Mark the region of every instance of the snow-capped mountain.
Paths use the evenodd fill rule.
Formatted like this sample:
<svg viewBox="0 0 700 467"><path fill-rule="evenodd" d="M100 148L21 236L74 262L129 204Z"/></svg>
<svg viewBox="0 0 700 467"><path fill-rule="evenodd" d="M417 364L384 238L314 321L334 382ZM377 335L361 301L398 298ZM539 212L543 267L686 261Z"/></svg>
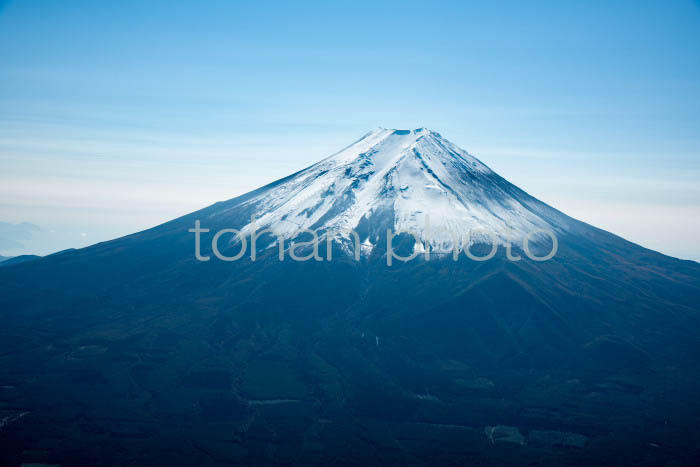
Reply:
<svg viewBox="0 0 700 467"><path fill-rule="evenodd" d="M696 395L700 377L700 264L664 256L571 218L524 193L464 151L429 130L378 130L315 165L244 195L218 203L144 231L85 248L0 267L0 419L14 420L0 428L0 465L42 462L81 465L116 459L139 465L540 465L546 456L557 455L551 465L592 465L615 459L626 465L694 465L700 456L700 404ZM331 236L336 229L351 228L362 236L364 256L360 262L335 254L332 261L280 261L272 248L254 261L246 255L239 261L198 261L192 228L198 220L209 231L201 235L201 255L213 256L216 234L224 229L268 229L290 239L303 227ZM406 262L389 267L382 249L386 229L415 231L439 250L452 240L440 231L483 229L500 242L541 229L554 230L560 242L557 254L548 261L512 261L502 249L489 261L473 261L464 254ZM217 244L232 257L241 244ZM412 247L406 235L396 249ZM265 237L259 250L273 245Z"/></svg>
<svg viewBox="0 0 700 467"><path fill-rule="evenodd" d="M254 225L250 222L241 228L242 235L249 235L253 229L269 229L276 235L290 239L306 228L336 238L347 238L346 230L358 231L365 245L375 244L388 228L395 232L414 232L435 251L451 250L456 239L461 243L480 241L503 243L507 241L521 242L525 236L542 237L544 230L556 233L570 229L570 219L509 183L476 158L430 129L401 130L378 128L339 152L244 200L211 214L210 220L223 222L229 212L244 208L252 211L257 218Z"/></svg>

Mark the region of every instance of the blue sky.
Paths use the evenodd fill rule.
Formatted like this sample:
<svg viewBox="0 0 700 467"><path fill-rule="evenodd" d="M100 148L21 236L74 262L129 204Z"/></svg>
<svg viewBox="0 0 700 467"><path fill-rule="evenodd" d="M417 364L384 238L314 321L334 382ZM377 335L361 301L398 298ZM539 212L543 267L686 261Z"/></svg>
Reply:
<svg viewBox="0 0 700 467"><path fill-rule="evenodd" d="M518 186L567 213L651 248L683 258L700 259L700 8L695 1L541 2L311 2L136 1L102 2L21 0L0 3L0 222L38 224L44 232L23 248L0 253L41 252L88 244L143 229L223 199L228 199L301 168L341 148L376 126L399 128L429 127L466 149Z"/></svg>

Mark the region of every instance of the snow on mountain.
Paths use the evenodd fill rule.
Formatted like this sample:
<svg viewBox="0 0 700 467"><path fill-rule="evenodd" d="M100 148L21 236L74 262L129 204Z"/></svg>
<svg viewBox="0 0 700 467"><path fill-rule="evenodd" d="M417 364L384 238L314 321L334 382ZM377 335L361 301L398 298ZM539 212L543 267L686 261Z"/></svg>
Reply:
<svg viewBox="0 0 700 467"><path fill-rule="evenodd" d="M544 236L542 230L557 232L568 230L570 219L506 181L476 158L429 129L401 130L378 128L339 152L299 172L281 183L273 185L241 203L214 214L219 220L232 210L242 207L252 208L257 217L255 224L249 223L241 229L242 235L248 235L254 230L270 229L277 236L293 239L303 228L336 238L349 238L346 230L356 230L362 238L363 251L368 251L388 227L395 232L414 232L430 244L432 251L450 251L455 239L471 234L469 242L482 241L504 244L507 240L520 243L525 236L534 233L532 239Z"/></svg>

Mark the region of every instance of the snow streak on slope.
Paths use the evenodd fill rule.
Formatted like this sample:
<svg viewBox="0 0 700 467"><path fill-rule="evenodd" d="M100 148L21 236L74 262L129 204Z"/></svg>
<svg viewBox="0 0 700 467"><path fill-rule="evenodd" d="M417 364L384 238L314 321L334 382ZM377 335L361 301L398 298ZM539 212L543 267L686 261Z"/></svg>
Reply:
<svg viewBox="0 0 700 467"><path fill-rule="evenodd" d="M503 179L474 157L428 129L398 130L380 128L367 134L352 145L234 207L249 206L257 213L256 230L270 228L275 235L293 239L301 229L315 230L321 235L348 238L342 231L355 230L361 235L364 248L371 247L389 227L395 232L416 232L423 241L427 240L433 251L449 251L452 247L454 238L472 234L471 241L521 242L526 235L544 229L556 232L567 230L568 218L557 211L531 197ZM253 226L249 223L241 230L244 235L252 232ZM227 210L214 215L225 217Z"/></svg>

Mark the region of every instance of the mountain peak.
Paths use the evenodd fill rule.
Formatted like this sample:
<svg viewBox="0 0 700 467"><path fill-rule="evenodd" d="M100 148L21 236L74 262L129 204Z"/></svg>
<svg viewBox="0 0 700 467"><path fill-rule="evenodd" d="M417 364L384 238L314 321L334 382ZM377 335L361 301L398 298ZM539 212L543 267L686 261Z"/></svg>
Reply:
<svg viewBox="0 0 700 467"><path fill-rule="evenodd" d="M315 230L322 235L336 236L335 232L353 230L361 234L363 242L375 243L389 227L395 232L414 232L429 243L434 251L451 249L455 236L477 231L488 242L504 243L509 240L521 240L533 231L566 229L568 221L564 215L528 195L496 174L479 160L428 128L409 130L378 128L368 133L351 145L290 177L267 187L238 203L212 215L222 219L236 206L243 206L257 218L255 225L248 223L241 228L243 235L253 230L268 229L278 236L293 238L303 229Z"/></svg>
<svg viewBox="0 0 700 467"><path fill-rule="evenodd" d="M418 134L431 132L431 130L425 127L422 127L414 129L387 128L379 126L381 127L377 127L377 131L385 131L392 132L395 134Z"/></svg>
<svg viewBox="0 0 700 467"><path fill-rule="evenodd" d="M431 152L433 156L448 159L455 157L462 159L468 159L470 163L477 163L481 166L481 170L490 170L470 155L443 138L440 134L424 127L413 129L399 129L379 127L367 133L354 143L337 153L323 160L319 164L329 161L335 160L342 164L347 164L358 159L371 159L375 167L375 172L381 165L384 169L388 165L400 163L407 156L418 154L417 145L422 142L421 146L432 145Z"/></svg>

